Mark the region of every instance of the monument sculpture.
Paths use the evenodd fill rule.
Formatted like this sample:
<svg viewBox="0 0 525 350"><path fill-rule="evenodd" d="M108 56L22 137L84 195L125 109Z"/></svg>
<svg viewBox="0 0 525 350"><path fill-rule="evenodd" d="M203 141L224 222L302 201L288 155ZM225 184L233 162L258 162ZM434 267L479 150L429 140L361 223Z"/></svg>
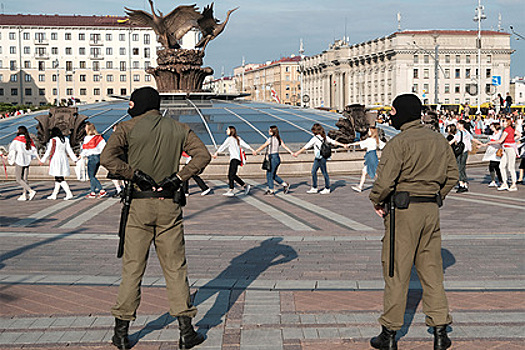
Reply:
<svg viewBox="0 0 525 350"><path fill-rule="evenodd" d="M49 114L45 115L39 115L35 117L38 123L37 127L36 144L37 148L40 149L44 148L50 139L50 132L52 128L57 127L62 131L63 135L69 137L71 147L74 149L81 144L86 134L85 129L85 122L88 118L87 116L78 114L78 107L54 107L49 109Z"/></svg>
<svg viewBox="0 0 525 350"><path fill-rule="evenodd" d="M231 14L238 8L228 11L225 21L221 23L214 17L213 4L205 7L201 13L195 5L183 5L179 6L165 16L159 10L157 15L152 0L148 0L152 10L151 14L141 10L133 10L126 7L126 13L129 17L130 25L136 25L149 26L154 30L162 47L157 53L157 67L150 67L146 71L155 77L158 91L162 93L171 92L188 92L201 91L204 80L206 76L213 74L213 69L209 67L202 67L205 53L204 51L209 42L214 39L223 32ZM192 28L201 31L202 37L193 50L181 48L180 41Z"/></svg>
<svg viewBox="0 0 525 350"><path fill-rule="evenodd" d="M345 107L343 114L342 112L343 117L339 119L336 125L340 130L333 130L328 133L328 136L337 141L343 143L349 143L354 142L357 133L359 133L361 139L364 139L368 131L370 126L374 126L376 121L376 112L371 111L367 111L365 105L357 104L353 104ZM379 132L379 136L381 140L386 141L384 131L380 129Z"/></svg>

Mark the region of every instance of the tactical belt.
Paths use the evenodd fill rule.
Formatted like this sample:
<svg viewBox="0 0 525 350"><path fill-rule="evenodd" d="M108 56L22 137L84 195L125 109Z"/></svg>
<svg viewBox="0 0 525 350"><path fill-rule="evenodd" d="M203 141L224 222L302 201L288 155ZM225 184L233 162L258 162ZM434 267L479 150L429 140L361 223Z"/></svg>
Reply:
<svg viewBox="0 0 525 350"><path fill-rule="evenodd" d="M171 191L162 190L164 191L134 191L131 198L135 199L156 198L174 198L174 193Z"/></svg>
<svg viewBox="0 0 525 350"><path fill-rule="evenodd" d="M416 196L410 196L410 202L413 203L437 203L437 196L430 197Z"/></svg>

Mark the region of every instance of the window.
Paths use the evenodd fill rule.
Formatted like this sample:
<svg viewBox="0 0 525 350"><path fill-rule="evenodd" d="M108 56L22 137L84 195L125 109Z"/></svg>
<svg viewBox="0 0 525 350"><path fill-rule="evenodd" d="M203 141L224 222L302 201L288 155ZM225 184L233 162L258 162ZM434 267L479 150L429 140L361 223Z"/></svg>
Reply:
<svg viewBox="0 0 525 350"><path fill-rule="evenodd" d="M28 33L23 33L23 40L30 40L30 34Z"/></svg>
<svg viewBox="0 0 525 350"><path fill-rule="evenodd" d="M51 33L51 40L58 40L58 33Z"/></svg>
<svg viewBox="0 0 525 350"><path fill-rule="evenodd" d="M72 55L72 49L71 47L67 47L65 50L65 54L68 55Z"/></svg>
<svg viewBox="0 0 525 350"><path fill-rule="evenodd" d="M147 74L145 77L145 81L147 82L150 82L151 80L151 75Z"/></svg>
<svg viewBox="0 0 525 350"><path fill-rule="evenodd" d="M38 70L41 71L45 71L45 61L38 61Z"/></svg>
<svg viewBox="0 0 525 350"><path fill-rule="evenodd" d="M132 54L135 55L139 55L139 49L137 48L133 48L132 50Z"/></svg>
<svg viewBox="0 0 525 350"><path fill-rule="evenodd" d="M120 71L126 71L126 62L124 61L120 61Z"/></svg>
<svg viewBox="0 0 525 350"><path fill-rule="evenodd" d="M11 95L14 96L18 95L18 89L16 88L12 88L11 91Z"/></svg>
<svg viewBox="0 0 525 350"><path fill-rule="evenodd" d="M113 95L114 93L114 89L112 88L108 88L107 91L107 95Z"/></svg>
<svg viewBox="0 0 525 350"><path fill-rule="evenodd" d="M132 40L135 41L139 41L139 34L133 34L132 36Z"/></svg>
<svg viewBox="0 0 525 350"><path fill-rule="evenodd" d="M30 47L26 47L28 46L24 47L23 51L25 55L29 55L31 51L30 52Z"/></svg>
<svg viewBox="0 0 525 350"><path fill-rule="evenodd" d="M94 88L93 90L93 94L96 96L100 95L100 89L98 88Z"/></svg>
<svg viewBox="0 0 525 350"><path fill-rule="evenodd" d="M81 69L85 69L86 67L86 61L80 61L79 64L79 68Z"/></svg>
<svg viewBox="0 0 525 350"><path fill-rule="evenodd" d="M125 41L125 34L119 34L119 41Z"/></svg>
<svg viewBox="0 0 525 350"><path fill-rule="evenodd" d="M25 74L24 77L24 81L27 82L31 82L32 80L31 75L27 74Z"/></svg>
<svg viewBox="0 0 525 350"><path fill-rule="evenodd" d="M140 68L139 61L133 61L133 69L138 69Z"/></svg>
<svg viewBox="0 0 525 350"><path fill-rule="evenodd" d="M424 93L428 93L429 91L429 84L424 84L423 87Z"/></svg>
<svg viewBox="0 0 525 350"><path fill-rule="evenodd" d="M79 55L86 55L86 48L82 47L80 48L79 49Z"/></svg>
<svg viewBox="0 0 525 350"><path fill-rule="evenodd" d="M445 55L445 63L450 63L450 55Z"/></svg>
<svg viewBox="0 0 525 350"><path fill-rule="evenodd" d="M85 74L81 74L79 77L79 81L81 82L85 82L86 80L86 76Z"/></svg>
<svg viewBox="0 0 525 350"><path fill-rule="evenodd" d="M73 75L69 74L67 74L66 77L66 81L68 82L72 82L73 80Z"/></svg>
<svg viewBox="0 0 525 350"><path fill-rule="evenodd" d="M461 57L460 55L456 55L455 58L455 60L456 64L457 64L461 63Z"/></svg>
<svg viewBox="0 0 525 350"><path fill-rule="evenodd" d="M105 39L106 37L106 41L112 41L112 35L113 34L107 33Z"/></svg>
<svg viewBox="0 0 525 350"><path fill-rule="evenodd" d="M43 74L39 74L38 77L38 81L41 82L45 82L45 75Z"/></svg>
<svg viewBox="0 0 525 350"><path fill-rule="evenodd" d="M466 69L465 72L465 78L470 78L471 76L471 69Z"/></svg>
<svg viewBox="0 0 525 350"><path fill-rule="evenodd" d="M414 79L418 79L419 78L419 74L418 69L414 69L413 72L413 77Z"/></svg>
<svg viewBox="0 0 525 350"><path fill-rule="evenodd" d="M93 81L95 82L99 82L100 80L100 75L96 74L97 75L93 75Z"/></svg>
<svg viewBox="0 0 525 350"><path fill-rule="evenodd" d="M85 41L85 33L79 33L79 40L83 41L84 39Z"/></svg>
<svg viewBox="0 0 525 350"><path fill-rule="evenodd" d="M65 33L65 40L72 40L72 36L71 33Z"/></svg>
<svg viewBox="0 0 525 350"><path fill-rule="evenodd" d="M492 76L491 71L490 67L489 69L488 67L486 70L486 78L490 78Z"/></svg>
<svg viewBox="0 0 525 350"><path fill-rule="evenodd" d="M10 77L10 81L13 82L17 82L18 80L18 74L11 74Z"/></svg>
<svg viewBox="0 0 525 350"><path fill-rule="evenodd" d="M412 91L413 93L418 94L418 84L413 84Z"/></svg>
<svg viewBox="0 0 525 350"><path fill-rule="evenodd" d="M2 88L0 88L0 96L4 96L4 89Z"/></svg>
<svg viewBox="0 0 525 350"><path fill-rule="evenodd" d="M119 50L119 54L122 55L126 55L126 48L122 48L122 46Z"/></svg>
<svg viewBox="0 0 525 350"><path fill-rule="evenodd" d="M466 55L466 63L469 64L471 63L471 56L470 55Z"/></svg>
<svg viewBox="0 0 525 350"><path fill-rule="evenodd" d="M414 55L414 59L413 63L416 64L420 63L419 62L419 56L418 55Z"/></svg>
<svg viewBox="0 0 525 350"><path fill-rule="evenodd" d="M16 54L16 46L10 46L10 54Z"/></svg>
<svg viewBox="0 0 525 350"><path fill-rule="evenodd" d="M71 61L66 61L66 71L73 71L73 62Z"/></svg>
<svg viewBox="0 0 525 350"><path fill-rule="evenodd" d="M486 84L485 87L485 93L487 94L491 94L492 86L491 84Z"/></svg>
<svg viewBox="0 0 525 350"><path fill-rule="evenodd" d="M449 84L445 84L444 89L444 93L450 93L450 86Z"/></svg>
<svg viewBox="0 0 525 350"><path fill-rule="evenodd" d="M429 69L424 69L424 77L422 78L426 79L429 79Z"/></svg>
<svg viewBox="0 0 525 350"><path fill-rule="evenodd" d="M16 33L14 32L10 32L9 35L9 40L16 40Z"/></svg>
<svg viewBox="0 0 525 350"><path fill-rule="evenodd" d="M106 69L113 69L113 62L111 61L106 61Z"/></svg>
<svg viewBox="0 0 525 350"><path fill-rule="evenodd" d="M87 93L87 89L83 88L80 89L80 94L81 96L85 96Z"/></svg>
<svg viewBox="0 0 525 350"><path fill-rule="evenodd" d="M108 74L106 77L106 81L109 82L113 82L114 80L114 76L112 74Z"/></svg>
<svg viewBox="0 0 525 350"><path fill-rule="evenodd" d="M136 74L134 75L133 76L133 81L135 82L139 82L140 80L140 75Z"/></svg>
<svg viewBox="0 0 525 350"><path fill-rule="evenodd" d="M113 53L113 49L111 47L107 47L106 50L106 55L112 55Z"/></svg>
<svg viewBox="0 0 525 350"><path fill-rule="evenodd" d="M449 98L445 98L444 102L445 100L445 104L449 104L450 103L450 99Z"/></svg>
<svg viewBox="0 0 525 350"><path fill-rule="evenodd" d="M94 63L93 61L93 71L100 71L100 63L99 61L95 61Z"/></svg>
<svg viewBox="0 0 525 350"><path fill-rule="evenodd" d="M126 95L127 93L127 89L125 88L121 88L120 91L120 95Z"/></svg>
<svg viewBox="0 0 525 350"><path fill-rule="evenodd" d="M149 48L145 48L144 51L144 57L146 58L150 58L150 50Z"/></svg>
<svg viewBox="0 0 525 350"><path fill-rule="evenodd" d="M39 95L41 96L45 96L45 89L41 88L40 90L39 88Z"/></svg>
<svg viewBox="0 0 525 350"><path fill-rule="evenodd" d="M149 68L150 66L150 61L145 61L144 64L145 69Z"/></svg>
<svg viewBox="0 0 525 350"><path fill-rule="evenodd" d="M460 93L460 85L458 84L456 84L454 90L455 93Z"/></svg>
<svg viewBox="0 0 525 350"><path fill-rule="evenodd" d="M460 69L455 69L455 78L460 78Z"/></svg>
<svg viewBox="0 0 525 350"><path fill-rule="evenodd" d="M32 89L30 88L25 88L24 92L26 96L32 96Z"/></svg>
<svg viewBox="0 0 525 350"><path fill-rule="evenodd" d="M120 82L126 82L127 79L125 78L128 76L124 75L120 75L119 80L120 78Z"/></svg>
<svg viewBox="0 0 525 350"><path fill-rule="evenodd" d="M487 55L487 59L486 62L488 63L492 63L492 56L491 55Z"/></svg>
<svg viewBox="0 0 525 350"><path fill-rule="evenodd" d="M150 36L149 34L145 34L144 37L144 44L149 45L150 43Z"/></svg>
<svg viewBox="0 0 525 350"><path fill-rule="evenodd" d="M101 48L97 47L91 47L90 52L90 56L91 54L92 58L102 58L101 55Z"/></svg>
<svg viewBox="0 0 525 350"><path fill-rule="evenodd" d="M24 68L29 69L31 68L31 62L29 61L24 61Z"/></svg>
<svg viewBox="0 0 525 350"><path fill-rule="evenodd" d="M52 76L52 81L55 82L57 81L57 76L58 75L54 74Z"/></svg>
<svg viewBox="0 0 525 350"><path fill-rule="evenodd" d="M424 55L424 63L429 63L429 55Z"/></svg>
<svg viewBox="0 0 525 350"><path fill-rule="evenodd" d="M52 47L51 49L51 53L54 55L58 55L58 48L56 47Z"/></svg>
<svg viewBox="0 0 525 350"><path fill-rule="evenodd" d="M67 88L66 91L66 95L71 96L73 95L73 89L71 88Z"/></svg>
<svg viewBox="0 0 525 350"><path fill-rule="evenodd" d="M57 89L55 88L53 88L52 93L55 97L57 94Z"/></svg>

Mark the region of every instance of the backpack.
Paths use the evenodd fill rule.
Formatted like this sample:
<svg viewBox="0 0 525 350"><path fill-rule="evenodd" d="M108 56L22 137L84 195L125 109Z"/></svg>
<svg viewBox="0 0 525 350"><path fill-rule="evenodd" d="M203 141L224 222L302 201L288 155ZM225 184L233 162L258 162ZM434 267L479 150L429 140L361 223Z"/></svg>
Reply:
<svg viewBox="0 0 525 350"><path fill-rule="evenodd" d="M323 158L327 159L331 157L332 151L330 146L326 141L326 139L325 138L322 142L320 149L320 154Z"/></svg>

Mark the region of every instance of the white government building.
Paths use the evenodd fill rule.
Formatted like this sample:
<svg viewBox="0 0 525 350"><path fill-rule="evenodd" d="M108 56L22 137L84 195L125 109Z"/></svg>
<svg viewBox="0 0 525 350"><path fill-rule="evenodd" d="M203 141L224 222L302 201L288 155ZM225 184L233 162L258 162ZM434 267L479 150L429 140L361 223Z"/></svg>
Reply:
<svg viewBox="0 0 525 350"><path fill-rule="evenodd" d="M477 97L469 94L466 87L470 84L477 84L478 66L477 31L457 30L424 30L416 31L407 30L396 32L388 36L352 45L342 41L337 41L327 50L315 56L307 57L302 61L303 79L303 92L310 107L323 107L340 110L352 103L390 105L395 96L402 93L412 92L418 95L425 104L432 104L436 101L435 86L435 55L437 47L438 69L438 89L437 100L442 104L457 104L462 103L477 104ZM513 51L510 46L510 34L497 31L481 31L481 103L491 100L500 92L503 97L509 91L511 55ZM502 83L497 86L492 84L493 78Z"/></svg>

